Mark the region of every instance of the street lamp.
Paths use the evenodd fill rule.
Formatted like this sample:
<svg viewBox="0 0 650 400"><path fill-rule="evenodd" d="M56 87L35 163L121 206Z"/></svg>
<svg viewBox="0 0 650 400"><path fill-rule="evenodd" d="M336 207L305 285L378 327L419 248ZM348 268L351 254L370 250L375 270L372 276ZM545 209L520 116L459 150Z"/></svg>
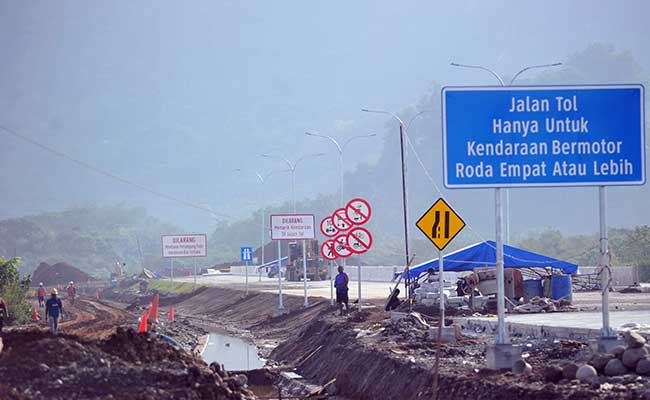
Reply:
<svg viewBox="0 0 650 400"><path fill-rule="evenodd" d="M324 155L324 153L315 153L303 156L292 162L288 159L284 157L266 154L260 154L261 157L277 159L286 163L291 173L291 190L293 213L296 214L295 189L295 171L299 163L303 160L309 157L318 157ZM305 308L309 307L307 293L307 271L306 248L306 241L302 240L303 254L303 270L304 292L304 306ZM284 312L284 309L282 305L281 282L280 254L281 250L280 242L278 239L278 269L279 293L280 299L278 308L280 312Z"/></svg>
<svg viewBox="0 0 650 400"><path fill-rule="evenodd" d="M368 138L377 136L376 134L360 135L354 136L348 139L341 145L340 142L333 138L332 136L319 134L311 131L308 131L304 133L309 136L318 137L324 138L330 140L336 147L339 154L338 166L339 168L339 206L342 207L344 206L343 201L343 154L346 147L350 142L356 139L364 138Z"/></svg>
<svg viewBox="0 0 650 400"><path fill-rule="evenodd" d="M497 310L498 322L497 329L496 344L508 344L509 342L506 336L505 323L505 311L504 294L505 290L504 283L504 265L502 221L502 215L503 211L501 203L502 199L501 188L495 188L495 205L496 264L497 292ZM456 67L478 69L486 71L493 75L503 87L512 85L517 77L528 70L542 68L552 67L562 65L562 63L557 63L527 66L516 73L510 81L509 85L505 85L504 81L499 74L488 68L483 66L462 64L452 62L451 65ZM506 243L509 243L509 239L510 231L509 227L510 223L509 212L509 193L506 188Z"/></svg>
<svg viewBox="0 0 650 400"><path fill-rule="evenodd" d="M346 147L353 140L361 138L368 138L377 136L376 134L360 135L354 136L346 140L342 145L335 139L331 136L327 135L323 135L313 132L308 131L304 133L309 136L324 138L330 140L336 147L339 154L338 160L339 178L339 207L344 207L343 198L343 154ZM334 305L333 293L332 270L331 272L332 263L328 262L329 266L330 284L330 303ZM343 257L342 263L344 267L347 266L347 259ZM359 305L361 308L361 301Z"/></svg>
<svg viewBox="0 0 650 400"><path fill-rule="evenodd" d="M537 69L561 66L562 62L528 66L520 70L513 76L508 85L505 84L505 82L500 75L491 69L480 65L473 65L451 62L450 65L457 67L473 69L479 69L487 72L494 76L499 82L501 86L512 86L518 77L525 72L533 69ZM505 243L510 245L510 200L509 189L505 189Z"/></svg>
<svg viewBox="0 0 650 400"><path fill-rule="evenodd" d="M363 109L360 111L371 113L386 114L398 121L399 125L400 145L401 167L402 189L403 211L404 238L405 246L405 265L408 265L409 261L409 238L408 234L409 218L407 192L407 181L406 177L407 171L407 166L405 156L405 142L404 138L405 134L405 124L396 114L388 111L378 110ZM406 290L405 294L408 299L408 280L405 278Z"/></svg>
<svg viewBox="0 0 650 400"><path fill-rule="evenodd" d="M315 154L310 154L300 157L296 161L292 162L288 159L284 157L274 155L264 154L260 154L261 157L276 159L280 160L286 163L291 173L291 192L293 212L296 213L295 190L295 171L299 163L305 159L309 157L316 157L324 155L324 153L313 153Z"/></svg>
<svg viewBox="0 0 650 400"><path fill-rule="evenodd" d="M265 262L265 231L266 227L265 218L265 208L262 204L261 211L261 258L259 274L259 279L261 282L261 267ZM288 172L286 171L271 171L266 174L263 174L256 170L251 170L256 176L258 180L263 187L266 182L270 176L279 172ZM239 168L234 171L240 172L245 171Z"/></svg>

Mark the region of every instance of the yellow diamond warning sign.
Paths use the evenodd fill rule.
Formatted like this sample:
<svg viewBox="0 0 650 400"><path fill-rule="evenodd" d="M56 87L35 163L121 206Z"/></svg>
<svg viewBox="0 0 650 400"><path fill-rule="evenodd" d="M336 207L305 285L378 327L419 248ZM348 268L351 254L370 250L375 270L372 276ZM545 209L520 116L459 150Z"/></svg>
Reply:
<svg viewBox="0 0 650 400"><path fill-rule="evenodd" d="M431 207L427 212L425 212L417 222L416 225L438 249L442 251L451 241L464 227L465 223L457 213L440 197Z"/></svg>

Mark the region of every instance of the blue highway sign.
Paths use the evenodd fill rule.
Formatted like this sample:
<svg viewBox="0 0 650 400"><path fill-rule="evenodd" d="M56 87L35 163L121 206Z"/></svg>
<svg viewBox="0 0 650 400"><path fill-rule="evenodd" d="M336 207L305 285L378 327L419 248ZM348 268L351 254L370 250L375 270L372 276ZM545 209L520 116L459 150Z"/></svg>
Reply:
<svg viewBox="0 0 650 400"><path fill-rule="evenodd" d="M445 186L449 188L485 188L541 186L586 186L639 185L645 183L644 91L643 85L625 85L555 86L471 87L446 87L442 89L443 165Z"/></svg>
<svg viewBox="0 0 650 400"><path fill-rule="evenodd" d="M240 251L241 261L242 262L252 262L253 260L253 251L252 247L241 247Z"/></svg>

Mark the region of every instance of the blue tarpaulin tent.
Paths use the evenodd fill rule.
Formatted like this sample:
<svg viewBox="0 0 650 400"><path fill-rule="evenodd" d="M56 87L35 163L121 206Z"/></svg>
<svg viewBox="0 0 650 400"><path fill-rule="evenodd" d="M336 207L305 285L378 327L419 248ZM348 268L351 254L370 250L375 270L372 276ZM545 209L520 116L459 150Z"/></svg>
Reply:
<svg viewBox="0 0 650 400"><path fill-rule="evenodd" d="M469 246L443 256L443 265L444 271L455 272L466 271L470 271L476 268L496 266L496 246L494 241L486 241ZM511 246L504 245L504 268L556 268L567 274L576 274L578 269L577 265ZM430 268L438 270L438 258L410 267L409 272L410 278L417 278L420 274L425 273Z"/></svg>

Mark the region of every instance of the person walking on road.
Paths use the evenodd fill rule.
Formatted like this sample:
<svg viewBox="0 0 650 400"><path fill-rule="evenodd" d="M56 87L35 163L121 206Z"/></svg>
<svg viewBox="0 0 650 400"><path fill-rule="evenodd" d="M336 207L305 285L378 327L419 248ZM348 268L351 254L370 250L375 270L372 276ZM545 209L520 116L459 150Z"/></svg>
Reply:
<svg viewBox="0 0 650 400"><path fill-rule="evenodd" d="M3 329L4 323L4 319L8 317L7 305L4 299L0 299L0 333L1 335Z"/></svg>
<svg viewBox="0 0 650 400"><path fill-rule="evenodd" d="M75 301L76 293L76 288L73 281L70 281L70 282L67 288L67 294L71 305L74 305Z"/></svg>
<svg viewBox="0 0 650 400"><path fill-rule="evenodd" d="M344 271L343 266L338 266L338 274L335 279L336 296L336 300L340 311L340 316L346 314L349 308L348 301L349 303L348 294L348 284L349 280L348 276ZM344 312L343 306L345 306L345 310Z"/></svg>
<svg viewBox="0 0 650 400"><path fill-rule="evenodd" d="M55 335L57 334L58 326L58 322L59 318L63 316L63 305L61 299L57 297L58 293L57 289L53 288L51 291L51 297L47 301L45 305L45 316L50 325L51 334Z"/></svg>
<svg viewBox="0 0 650 400"><path fill-rule="evenodd" d="M39 287L37 290L37 295L38 299L39 307L43 307L45 303L45 289L42 282L39 283Z"/></svg>

